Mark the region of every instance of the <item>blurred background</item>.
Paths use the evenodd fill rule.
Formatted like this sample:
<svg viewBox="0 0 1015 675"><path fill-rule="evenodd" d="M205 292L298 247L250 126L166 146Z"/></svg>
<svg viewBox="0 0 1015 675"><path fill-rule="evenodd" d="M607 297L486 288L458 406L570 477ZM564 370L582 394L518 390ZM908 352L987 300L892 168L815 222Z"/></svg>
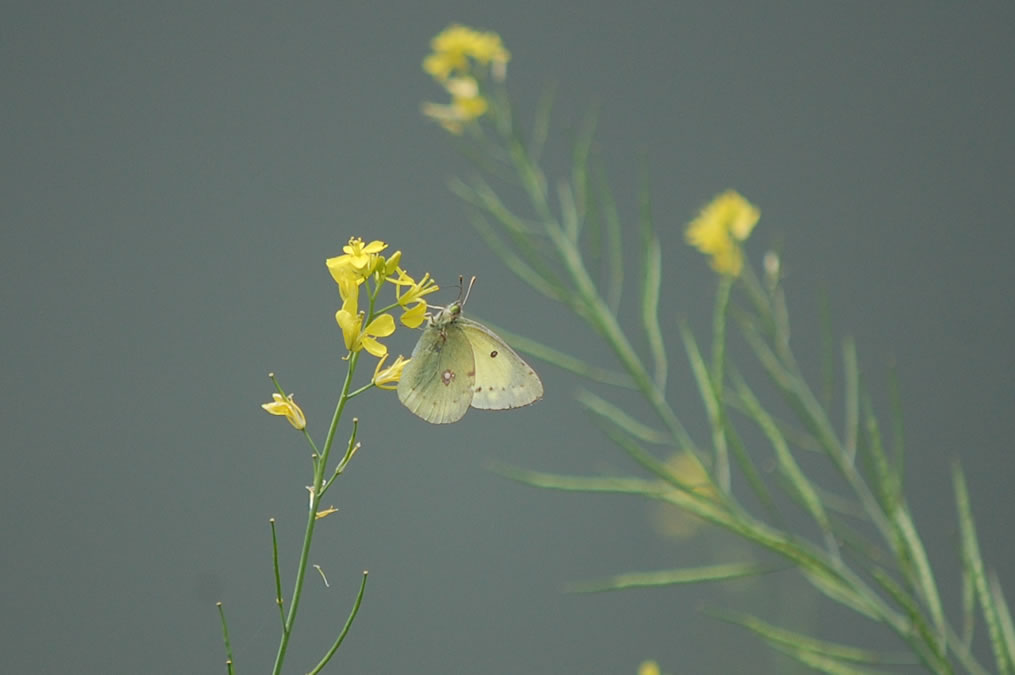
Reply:
<svg viewBox="0 0 1015 675"><path fill-rule="evenodd" d="M897 369L906 421L908 496L951 614L957 611L959 566L950 466L958 458L968 473L984 557L1015 595L1010 479L1013 467L1012 187L1015 176L1012 4L947 6L918 3L548 3L523 1L509 4L431 3L6 3L0 21L2 152L0 203L4 363L0 671L14 673L224 673L216 600L226 602L239 673L268 672L278 641L267 519L277 518L287 599L303 526L310 463L301 438L258 407L271 395L270 370L298 397L319 439L327 426L344 371L336 289L323 264L352 236L384 240L404 252L403 266L452 286L460 274L478 274L471 312L551 345L612 366L610 355L580 322L528 290L484 246L446 182L468 169L441 128L421 118L418 104L445 96L419 68L431 37L453 21L499 32L512 55L507 84L525 118L548 85L558 94L547 157L550 170L565 168L579 122L594 107L600 120L596 150L606 164L624 219L633 224L639 171L646 167L665 256L664 307L672 341L671 397L696 438L707 440L704 415L673 327L682 315L707 343L715 280L704 259L683 243L684 224L716 193L734 186L763 210L747 250L755 266L770 246L782 250L796 349L806 370L818 374L820 295L827 294L836 331L856 336L866 385L887 421L889 368ZM576 408L576 377L537 363L547 391L541 404L509 413L470 412L458 425L427 426L384 391L354 400L363 448L329 496L341 511L320 523L311 562L324 568L331 587L310 579L286 672L307 672L343 625L364 568L371 572L363 608L331 671L363 673L633 673L642 659L657 659L668 673L782 672L786 666L750 633L703 616L702 608L735 607L858 646L898 647L879 627L811 596L794 574L752 583L590 595L564 594L565 583L623 572L730 561L751 551L713 532L677 539L661 536L653 508L632 498L551 493L512 483L488 471L490 461L565 473L639 472ZM399 330L389 348L407 355L417 336Z"/></svg>

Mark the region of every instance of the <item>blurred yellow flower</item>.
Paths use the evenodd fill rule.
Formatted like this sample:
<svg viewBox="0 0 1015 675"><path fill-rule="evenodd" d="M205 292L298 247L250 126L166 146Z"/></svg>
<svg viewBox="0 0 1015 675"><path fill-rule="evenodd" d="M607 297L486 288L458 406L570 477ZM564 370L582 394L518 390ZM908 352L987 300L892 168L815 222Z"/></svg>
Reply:
<svg viewBox="0 0 1015 675"><path fill-rule="evenodd" d="M710 499L715 499L719 494L699 461L687 451L680 451L670 456L664 463L665 467L680 483L689 487L692 492ZM673 538L685 538L694 534L704 523L699 517L686 511L675 505L666 503L653 504L653 525L657 532L663 536Z"/></svg>
<svg viewBox="0 0 1015 675"><path fill-rule="evenodd" d="M482 95L477 78L484 77L487 67L496 80L503 80L510 54L504 47L499 36L492 32L482 32L454 23L432 39L431 46L433 52L424 59L423 69L445 88L452 98L449 104L424 103L421 109L424 115L436 121L449 131L458 134L462 132L465 124L485 114L489 108L487 99Z"/></svg>
<svg viewBox="0 0 1015 675"><path fill-rule="evenodd" d="M285 416L292 426L299 430L303 430L306 426L306 419L304 414L300 407L295 403L293 394L290 394L286 397L277 393L273 393L273 402L262 404L262 408L273 415Z"/></svg>
<svg viewBox="0 0 1015 675"><path fill-rule="evenodd" d="M459 24L452 24L431 40L432 53L424 59L423 70L439 81L444 82L454 74L464 74L470 71L470 59L481 65L493 64L502 71L510 57L510 53L504 48L499 35L493 32L481 32Z"/></svg>
<svg viewBox="0 0 1015 675"><path fill-rule="evenodd" d="M740 194L731 189L715 197L687 227L685 235L687 242L705 254L711 256L712 267L721 274L733 277L739 276L743 263L743 256L740 243L747 239L760 217L760 211Z"/></svg>
<svg viewBox="0 0 1015 675"><path fill-rule="evenodd" d="M643 661L638 668L638 675L660 675L660 669L658 665L655 661Z"/></svg>
<svg viewBox="0 0 1015 675"><path fill-rule="evenodd" d="M453 103L445 105L425 102L421 106L421 112L425 116L438 123L448 131L454 134L458 135L463 132L465 124L475 118L470 116L466 110Z"/></svg>
<svg viewBox="0 0 1015 675"><path fill-rule="evenodd" d="M387 353L379 359L372 381L377 388L393 390L397 388L397 384L400 379L403 369L409 360L399 355L391 366L384 368L384 364L387 358Z"/></svg>
<svg viewBox="0 0 1015 675"><path fill-rule="evenodd" d="M473 77L457 77L448 81L446 87L452 98L451 103L446 105L425 102L421 108L423 114L439 123L452 133L461 134L465 124L483 115L488 109L488 104L485 98L479 94L478 85Z"/></svg>

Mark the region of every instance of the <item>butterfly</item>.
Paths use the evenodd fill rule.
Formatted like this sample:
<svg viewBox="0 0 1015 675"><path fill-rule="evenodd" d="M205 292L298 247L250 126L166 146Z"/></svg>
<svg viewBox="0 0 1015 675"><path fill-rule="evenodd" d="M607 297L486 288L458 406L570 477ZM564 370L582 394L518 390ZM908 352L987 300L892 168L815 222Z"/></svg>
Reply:
<svg viewBox="0 0 1015 675"><path fill-rule="evenodd" d="M430 423L439 424L456 422L464 416L470 406L477 409L502 410L528 405L543 397L543 386L538 374L505 341L483 325L462 316L462 310L468 295L468 290L464 298L445 307L435 307L439 312L427 316L427 324L402 372L397 389L400 401L414 414Z"/></svg>

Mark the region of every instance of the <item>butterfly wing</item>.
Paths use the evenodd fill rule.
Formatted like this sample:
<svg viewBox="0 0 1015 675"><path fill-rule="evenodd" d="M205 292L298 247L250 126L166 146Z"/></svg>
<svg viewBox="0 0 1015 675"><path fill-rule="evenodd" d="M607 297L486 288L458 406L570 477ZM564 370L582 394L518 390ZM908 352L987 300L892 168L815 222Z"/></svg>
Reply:
<svg viewBox="0 0 1015 675"><path fill-rule="evenodd" d="M452 323L441 328L432 326L425 329L413 351L411 359L404 368L397 387L399 399L411 412L428 422L438 424L455 422L463 417L473 399L475 376L472 348L461 328Z"/></svg>
<svg viewBox="0 0 1015 675"><path fill-rule="evenodd" d="M460 316L454 325L459 327L471 345L475 367L474 390L471 405L476 408L497 410L520 407L531 404L543 396L543 386L537 374L505 341L481 324Z"/></svg>

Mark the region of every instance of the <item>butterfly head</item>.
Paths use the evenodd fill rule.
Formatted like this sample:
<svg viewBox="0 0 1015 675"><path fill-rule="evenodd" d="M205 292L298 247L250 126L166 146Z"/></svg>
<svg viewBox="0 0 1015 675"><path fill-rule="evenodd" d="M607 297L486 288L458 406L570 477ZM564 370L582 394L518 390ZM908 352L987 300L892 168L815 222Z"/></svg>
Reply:
<svg viewBox="0 0 1015 675"><path fill-rule="evenodd" d="M430 325L440 328L444 327L455 321L462 314L462 302L456 301L451 303L447 306L439 309L437 313L429 318Z"/></svg>
<svg viewBox="0 0 1015 675"><path fill-rule="evenodd" d="M463 284L464 279L460 277L461 288L464 292L460 294L459 299L442 308L434 307L440 310L434 315L428 317L429 321L429 325L439 328L443 328L453 322L460 316L476 278L474 275L467 287Z"/></svg>

